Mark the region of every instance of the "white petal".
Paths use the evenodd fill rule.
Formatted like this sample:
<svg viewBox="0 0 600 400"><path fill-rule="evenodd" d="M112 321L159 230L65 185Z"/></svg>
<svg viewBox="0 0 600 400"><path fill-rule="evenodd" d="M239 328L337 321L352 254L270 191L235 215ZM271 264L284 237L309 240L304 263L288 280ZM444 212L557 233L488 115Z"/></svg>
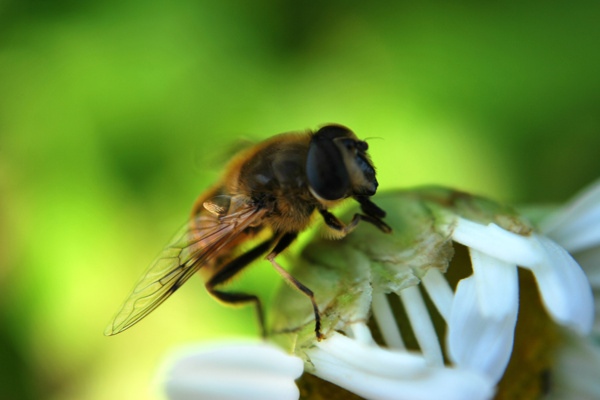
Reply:
<svg viewBox="0 0 600 400"><path fill-rule="evenodd" d="M195 376L174 377L166 383L166 392L169 400L196 400L201 399L214 400L299 400L299 391L294 381L288 379L268 377L250 373L244 374L240 371L232 370L229 374L212 371L202 371L202 375Z"/></svg>
<svg viewBox="0 0 600 400"><path fill-rule="evenodd" d="M316 345L319 347L308 350L307 354L315 368L314 374L367 399L376 400L436 400L441 398L449 400L460 399L487 399L493 396L493 384L483 376L473 372L442 367L428 367L424 358L418 355L402 351L393 351L363 344L339 334L335 334Z"/></svg>
<svg viewBox="0 0 600 400"><path fill-rule="evenodd" d="M466 246L480 251L505 262L522 266L530 266L540 262L541 256L539 248L526 237L507 231L492 223L486 226L459 217L458 222L452 235L453 240Z"/></svg>
<svg viewBox="0 0 600 400"><path fill-rule="evenodd" d="M534 265L531 269L535 277L546 309L555 320L564 325L569 326L582 334L590 333L594 317L594 302L591 288L588 279L576 261L561 247L548 238L538 235L531 239L538 241L545 253L542 263Z"/></svg>
<svg viewBox="0 0 600 400"><path fill-rule="evenodd" d="M331 358L342 365L352 365L356 364L361 370L370 374L382 376L390 378L400 378L407 379L412 378L419 374L426 366L426 361L422 356L404 351L386 350L375 346L365 345L338 333L334 333L332 336L316 344L317 348L331 356Z"/></svg>
<svg viewBox="0 0 600 400"><path fill-rule="evenodd" d="M375 345L376 343L374 340L368 327L365 323L354 323L350 325L349 330L351 333L353 338L358 341L365 344L371 345Z"/></svg>
<svg viewBox="0 0 600 400"><path fill-rule="evenodd" d="M181 355L175 357L166 378L165 388L169 398L178 400L202 398L216 400L257 400L266 399L281 400L285 399L294 400L299 398L299 392L294 381L303 373L303 363L300 358L289 356L278 348L264 343L240 344L227 344L223 343L209 348L205 346L200 348L183 350Z"/></svg>
<svg viewBox="0 0 600 400"><path fill-rule="evenodd" d="M581 267L585 272L588 277L592 286L596 288L600 288L600 246L596 246L598 247L591 248L573 255L576 260Z"/></svg>
<svg viewBox="0 0 600 400"><path fill-rule="evenodd" d="M198 366L209 365L216 368L227 368L234 366L239 369L258 370L265 373L271 373L296 378L301 376L303 370L299 363L301 360L297 357L289 355L284 352L279 348L262 342L243 343L237 342L226 342L217 344L201 346L194 348L190 348L183 351L185 355L173 366L172 373L177 373Z"/></svg>
<svg viewBox="0 0 600 400"><path fill-rule="evenodd" d="M548 399L551 400L574 400L597 399L600 393L600 382L599 378L600 370L600 349L597 344L593 343L590 338L575 337L571 336L564 340L558 352L552 373L553 378L551 394Z"/></svg>
<svg viewBox="0 0 600 400"><path fill-rule="evenodd" d="M484 318L490 318L498 320L503 319L514 311L518 306L518 282L517 265L504 262L472 248L469 248L470 252L473 270L476 283L477 298L481 313Z"/></svg>
<svg viewBox="0 0 600 400"><path fill-rule="evenodd" d="M597 315L597 316L594 321L594 324L592 328L592 333L596 338L600 338L600 315ZM597 291L594 293L595 297L595 306L596 310L600 310L600 291Z"/></svg>
<svg viewBox="0 0 600 400"><path fill-rule="evenodd" d="M570 252L578 252L596 246L600 244L600 202L596 208L587 213L584 218L571 222L552 232L547 235L553 239Z"/></svg>
<svg viewBox="0 0 600 400"><path fill-rule="evenodd" d="M597 181L578 195L564 207L559 210L541 223L541 228L544 233L571 252L579 251L600 244L600 181Z"/></svg>
<svg viewBox="0 0 600 400"><path fill-rule="evenodd" d="M414 286L401 290L399 294L402 300L405 309L411 324L412 329L423 353L425 357L431 365L443 366L443 357L440 344L428 311L418 287Z"/></svg>
<svg viewBox="0 0 600 400"><path fill-rule="evenodd" d="M440 270L434 268L427 271L426 275L422 278L422 282L430 298L445 321L448 322L450 315L454 294L451 287Z"/></svg>
<svg viewBox="0 0 600 400"><path fill-rule="evenodd" d="M372 300L372 306L373 316L388 347L395 349L406 349L393 313L388 300L384 293L373 293Z"/></svg>
<svg viewBox="0 0 600 400"><path fill-rule="evenodd" d="M448 325L447 346L449 356L457 366L486 374L494 383L498 382L504 373L512 352L517 315L517 307L502 320L486 318L482 315L481 310L477 303L476 285L474 277L462 279L458 284L452 309L450 321Z"/></svg>

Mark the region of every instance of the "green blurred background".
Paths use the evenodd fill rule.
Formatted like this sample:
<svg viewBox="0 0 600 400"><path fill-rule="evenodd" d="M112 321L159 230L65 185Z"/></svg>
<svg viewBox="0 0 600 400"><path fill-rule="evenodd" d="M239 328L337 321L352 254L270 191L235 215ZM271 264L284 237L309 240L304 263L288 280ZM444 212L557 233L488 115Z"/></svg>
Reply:
<svg viewBox="0 0 600 400"><path fill-rule="evenodd" d="M168 351L179 344L258 332L252 308L228 309L209 298L200 279L195 278L150 317L126 333L106 339L101 332L141 272L186 219L195 197L217 177L224 160L240 136L257 141L276 133L314 128L325 122L343 123L370 140L371 152L379 171L380 190L432 183L446 184L514 203L563 201L599 175L600 119L600 2L512 2L491 5L480 2L376 3L360 1L250 2L144 1L0 0L0 339L0 399L158 399L152 384L159 363ZM268 291L281 279L264 263L242 278L257 291Z"/></svg>

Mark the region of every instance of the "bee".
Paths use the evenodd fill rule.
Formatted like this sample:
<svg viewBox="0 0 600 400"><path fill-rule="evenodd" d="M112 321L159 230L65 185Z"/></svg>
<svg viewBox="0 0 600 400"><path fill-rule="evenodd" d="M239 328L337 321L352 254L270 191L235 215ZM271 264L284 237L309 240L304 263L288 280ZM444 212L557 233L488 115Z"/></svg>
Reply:
<svg viewBox="0 0 600 400"><path fill-rule="evenodd" d="M320 314L313 292L293 277L276 262L276 258L309 226L315 214L320 214L328 228L339 238L354 230L361 220L371 223L387 234L392 230L382 219L387 214L370 200L378 186L373 165L367 152L368 144L358 139L353 132L344 126L332 124L320 128L317 132L287 133L277 135L241 152L228 165L221 181L199 196L193 207L190 219L139 279L133 290L104 332L108 336L115 335L131 327L159 306L199 270L204 272L206 290L219 301L231 304L254 303L263 335L267 335L261 303L258 297L251 294L223 291L222 286L244 268L264 255L282 277L311 300L315 317L315 332L318 339L322 339ZM358 202L363 213L356 213L347 225L328 210L351 197ZM254 239L261 239L255 247L242 252L243 245Z"/></svg>

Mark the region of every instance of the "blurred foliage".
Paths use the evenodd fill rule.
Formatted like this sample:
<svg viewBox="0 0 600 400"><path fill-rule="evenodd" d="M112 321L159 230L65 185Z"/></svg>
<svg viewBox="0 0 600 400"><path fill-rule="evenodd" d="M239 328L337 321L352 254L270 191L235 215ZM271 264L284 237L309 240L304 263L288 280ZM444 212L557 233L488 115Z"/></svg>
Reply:
<svg viewBox="0 0 600 400"><path fill-rule="evenodd" d="M422 2L418 3L342 1L293 3L279 0L251 2L138 1L0 0L0 240L0 399L152 399L158 396L150 385L160 358L175 344L226 335L255 334L257 330L252 308L228 309L209 299L200 279L194 279L149 318L123 335L104 338L101 331L140 273L184 221L196 196L218 176L223 157L241 136L257 141L280 132L312 128L327 122L343 123L369 141L382 189L434 183L476 192L505 202L560 202L598 176L600 71L600 2ZM267 263L261 263L237 282L268 295L280 279Z"/></svg>

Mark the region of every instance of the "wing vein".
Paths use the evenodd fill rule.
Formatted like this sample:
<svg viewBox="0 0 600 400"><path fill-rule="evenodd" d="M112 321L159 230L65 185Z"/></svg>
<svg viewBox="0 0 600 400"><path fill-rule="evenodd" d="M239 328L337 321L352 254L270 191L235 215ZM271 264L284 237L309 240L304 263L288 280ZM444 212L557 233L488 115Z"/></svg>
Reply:
<svg viewBox="0 0 600 400"><path fill-rule="evenodd" d="M219 217L206 211L196 216L182 228L142 275L112 321L105 330L105 335L112 335L122 332L138 322L166 300L173 293L187 281L191 276L241 234L248 226L253 225L264 216L266 210L257 207L248 201L239 204L235 212Z"/></svg>

